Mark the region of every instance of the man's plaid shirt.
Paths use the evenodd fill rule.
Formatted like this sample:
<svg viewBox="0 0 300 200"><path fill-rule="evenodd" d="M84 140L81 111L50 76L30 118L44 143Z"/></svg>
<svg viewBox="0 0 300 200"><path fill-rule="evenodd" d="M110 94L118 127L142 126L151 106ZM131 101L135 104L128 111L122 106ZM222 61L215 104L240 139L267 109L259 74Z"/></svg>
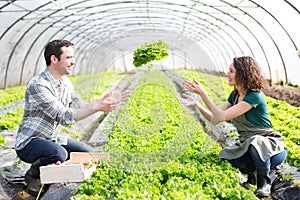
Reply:
<svg viewBox="0 0 300 200"><path fill-rule="evenodd" d="M73 101L79 101L82 108L85 104L74 91L73 85L67 77L63 76L61 81L56 80L49 71L47 68L46 70L39 75L33 78L28 84L25 96L25 107L22 122L17 132L15 148L16 150L20 150L34 138L45 138L43 139L54 141L60 144L66 144L66 138L59 136L60 128L61 125L67 125L75 123L76 111L70 107Z"/></svg>

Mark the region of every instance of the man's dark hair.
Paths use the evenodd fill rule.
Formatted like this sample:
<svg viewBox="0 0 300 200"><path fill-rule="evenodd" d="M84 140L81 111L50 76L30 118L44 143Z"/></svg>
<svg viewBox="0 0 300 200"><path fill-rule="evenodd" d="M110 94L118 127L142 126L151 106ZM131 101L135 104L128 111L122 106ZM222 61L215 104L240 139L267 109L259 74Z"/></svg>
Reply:
<svg viewBox="0 0 300 200"><path fill-rule="evenodd" d="M55 55L60 62L61 56L62 52L63 53L61 49L62 47L66 47L73 46L73 45L74 44L67 40L53 40L46 45L44 53L44 57L46 62L47 67L48 66L51 64L51 59L50 59L52 55Z"/></svg>

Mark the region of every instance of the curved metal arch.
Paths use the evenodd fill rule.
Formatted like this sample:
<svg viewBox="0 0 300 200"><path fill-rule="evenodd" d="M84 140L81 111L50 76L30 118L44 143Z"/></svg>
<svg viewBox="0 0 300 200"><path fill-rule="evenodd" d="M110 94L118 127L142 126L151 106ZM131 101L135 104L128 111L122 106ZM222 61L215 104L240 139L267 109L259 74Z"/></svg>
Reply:
<svg viewBox="0 0 300 200"><path fill-rule="evenodd" d="M23 70L27 59L31 49L38 40L43 34L44 33L56 23L59 22L64 19L62 16L61 20L56 21L51 24L46 28L38 34L34 41L31 43L30 47L25 55L25 57L23 61L22 67L20 80L20 84L22 84L23 76ZM50 14L49 14L46 16L44 16L37 21L37 23L33 24L30 28L26 30L25 34L23 34L21 38L23 38L29 30L33 28L36 24L38 24L48 17L49 17L56 13L62 11L60 10L55 10ZM42 48L41 52L38 57L36 61L35 67L34 70L34 74L36 74L36 72L38 65L38 58L41 57L42 53L43 53L43 49ZM65 28L63 27L56 32L63 30ZM44 4L43 7L46 5L48 5L49 4ZM19 39L18 44L20 41ZM71 21L70 24L72 23ZM9 63L8 64L9 66Z"/></svg>
<svg viewBox="0 0 300 200"><path fill-rule="evenodd" d="M62 30L64 28L62 27L60 30ZM59 32L58 30L57 32Z"/></svg>
<svg viewBox="0 0 300 200"><path fill-rule="evenodd" d="M268 31L264 29L265 31L269 36L273 43L276 47L281 57L281 59L283 63L285 71L286 79L286 83L287 81L287 76L286 69L283 58L282 57L281 53L279 49L271 35L267 32ZM272 78L270 70L270 65L266 56L265 52L263 51L265 55L265 57L267 61L269 69L271 80ZM245 13L249 16L254 20L257 22L257 20L255 20L255 18L248 14L249 13L243 12ZM263 29L263 27L259 22L259 24ZM280 23L279 23L284 30L286 31L282 26ZM264 8L260 6L261 8L265 10ZM294 45L295 47L295 43L292 41ZM279 21L275 19L277 22ZM291 38L289 35L287 36ZM285 1L288 3L290 2ZM225 3L229 4L228 2ZM257 6L258 4L255 3ZM238 8L239 9L241 10L242 9ZM295 10L297 9L295 8L294 8ZM270 14L269 11L268 14ZM253 1L251 2L254 3ZM297 11L299 12L298 9ZM262 49L262 46L261 47Z"/></svg>
<svg viewBox="0 0 300 200"><path fill-rule="evenodd" d="M56 13L61 10L57 10L57 11L52 13L52 14L48 15L49 16L53 15L55 13ZM61 31L64 27L60 29ZM71 6L71 5L70 4L70 6ZM36 71L36 70L35 69L35 71Z"/></svg>
<svg viewBox="0 0 300 200"><path fill-rule="evenodd" d="M287 0L284 0L284 2L285 2L291 7L299 14L300 14L300 11L291 3Z"/></svg>
<svg viewBox="0 0 300 200"><path fill-rule="evenodd" d="M58 30L63 30L66 26L63 27ZM58 11L54 12L55 13L61 10L56 10ZM69 24L73 23L73 21L69 23ZM57 21L54 23L53 24L57 23ZM38 63L38 60L35 62ZM52 26L50 24L50 26L48 28ZM36 73L36 68L35 71ZM92 15L91 13L90 15ZM48 16L50 16L49 14ZM53 13L52 12L52 14L53 14ZM54 33L54 35L55 35L55 34ZM52 35L52 37L53 37L53 36ZM42 52L41 51L41 53L42 53ZM41 55L41 54L40 53L40 55ZM36 66L37 66L37 65L36 64Z"/></svg>
<svg viewBox="0 0 300 200"><path fill-rule="evenodd" d="M168 3L166 4L177 5L184 6L183 4L174 4ZM109 3L109 5L115 4L115 2L113 3ZM158 8L159 10L159 7L155 7L153 8ZM106 4L102 4L100 5L104 5ZM178 11L180 10L176 10L174 11ZM121 8L124 9L124 7ZM149 6L148 5L148 7L149 7ZM185 7L186 7L187 6L185 6ZM115 8L114 9L115 11ZM170 9L169 8L169 10L170 10ZM107 13L107 10L106 11Z"/></svg>
<svg viewBox="0 0 300 200"><path fill-rule="evenodd" d="M220 53L223 55L224 59L225 59L224 55L222 54L224 53ZM217 39L215 39L219 42L221 42ZM214 44L217 46L219 45ZM113 46L112 44L111 46ZM113 42L112 41L112 43L113 43ZM217 49L218 49L218 48L217 47Z"/></svg>
<svg viewBox="0 0 300 200"><path fill-rule="evenodd" d="M213 15L211 15L208 13L203 12L200 10L194 8L195 11L200 12L204 14L206 14L211 17L215 19L216 20L220 21L226 25L226 26L230 27L230 29L234 31L242 40L243 41L244 41L246 45L249 49L252 55L254 55L251 48L248 43L237 30L233 28L230 24L226 23L226 21L222 20L221 20L217 18ZM220 30L224 31L224 33L232 39L239 48L242 53L243 53L243 51L235 41L230 34L229 34L225 31L222 29ZM220 9L219 11L221 11Z"/></svg>
<svg viewBox="0 0 300 200"><path fill-rule="evenodd" d="M206 4L200 3L203 5L209 6L210 7L220 12L225 15L229 16L230 17L236 21L246 29L253 37L260 47L263 53L265 58L268 65L269 73L271 81L272 81L272 77L271 72L270 65L267 55L266 57L266 53L264 49L259 41L253 32L243 23L235 17L219 9ZM232 8L232 5L231 6Z"/></svg>
<svg viewBox="0 0 300 200"><path fill-rule="evenodd" d="M249 48L250 50L252 49L250 48ZM111 3L114 4L116 3ZM6 80L5 83L6 85ZM242 36L241 38L243 38ZM274 40L273 42L275 42ZM264 56L266 57L266 55ZM83 1L82 0L82 2L83 2ZM287 1L286 0L286 2L287 2ZM48 1L48 3L49 3L49 2ZM299 11L298 10L298 12L299 12ZM27 14L28 14L28 13L27 12ZM230 14L230 16L231 16L231 15ZM233 28L233 30L234 30L234 29ZM267 59L268 58L266 58L266 59Z"/></svg>
<svg viewBox="0 0 300 200"><path fill-rule="evenodd" d="M249 47L248 43L246 43L250 50L251 51L252 51L250 47ZM163 2L166 4L170 4L171 3L167 3ZM213 17L215 18L214 15ZM243 40L245 41L244 38ZM173 3L172 5L174 5ZM182 5L181 3L180 5ZM195 3L194 5L196 5ZM185 7L187 7L186 5ZM192 9L191 7L190 9ZM226 32L225 30L224 32ZM242 36L241 38L243 38ZM192 5L192 7L193 7L193 6ZM156 7L155 6L155 8L156 8ZM234 30L234 29L233 28L233 30ZM233 41L234 41L234 40L233 39ZM237 44L237 46L238 46L238 45ZM226 49L226 48L225 47L225 49ZM252 53L253 53L254 52L252 52Z"/></svg>
<svg viewBox="0 0 300 200"><path fill-rule="evenodd" d="M1 10L6 7L10 5L10 3L7 3L1 7L0 6L0 10Z"/></svg>
<svg viewBox="0 0 300 200"><path fill-rule="evenodd" d="M198 16L194 16L197 17L199 19L204 20L198 17ZM246 43L248 46L250 50L251 50L251 49L247 43ZM230 36L228 37L231 37L228 33L226 34ZM109 15L112 16L117 14L112 14L114 15ZM216 20L217 18L213 16ZM217 27L220 29L223 29L219 27ZM114 10L116 9L112 9L110 10ZM206 26L206 27L210 29L210 28ZM223 30L225 33L227 32ZM233 52L234 52L232 48L231 48ZM241 38L245 41L242 37ZM124 9L124 7L121 8ZM232 40L234 41L233 38ZM203 26L205 26L204 24ZM119 25L118 27L120 27ZM100 28L102 28L101 26ZM156 8L156 7L155 6L155 8ZM169 8L169 10L170 10L170 9ZM207 13L206 12L206 14L207 14ZM198 24L199 24L199 23L198 22ZM111 25L111 24L110 23L110 25ZM234 29L233 28L233 30L234 30ZM221 37L222 37L222 36L221 35ZM230 46L230 45L229 44L229 46ZM237 46L238 46L238 45L237 44Z"/></svg>
<svg viewBox="0 0 300 200"><path fill-rule="evenodd" d="M0 42L2 38L7 34L9 30L19 22L25 17L40 9L40 8L49 4L50 3L46 4L45 4L38 7L32 11L30 11L17 20L8 27L5 31L0 37ZM17 44L21 41L19 39L18 41L14 46L12 51L9 57L8 62L5 69L4 84L4 88L8 87L7 86L6 81L7 83L7 77L9 65L13 53L16 48ZM23 68L22 66L22 70L23 72Z"/></svg>
<svg viewBox="0 0 300 200"><path fill-rule="evenodd" d="M258 20L251 15L245 11L241 9L237 6L235 6L235 8L241 11L255 21L265 32L269 37L273 43L276 48L278 53L280 57L284 68L286 80L286 83L288 83L288 81L287 76L285 63L281 52L278 46L275 41L271 35ZM271 82L272 82L271 68L269 62L268 64L269 71ZM225 3L226 3L232 7L234 7L234 5L228 3L228 2L221 0L219 1L221 1Z"/></svg>
<svg viewBox="0 0 300 200"><path fill-rule="evenodd" d="M214 18L214 19L218 20L215 16L211 15L208 14L209 13L201 12L206 14L210 15L209 16ZM207 22L209 21L202 19L197 16L193 16L201 20L203 20ZM223 30L228 36L232 38L233 41L235 41L227 32ZM180 10L171 9L168 9L166 10L178 11ZM151 7L154 8L162 9L163 8L155 7ZM184 21L186 24L186 18L183 20L181 21ZM216 26L218 27L218 28L222 30L221 27ZM199 24L199 22L196 22L196 24ZM124 8L125 7L122 7L122 11ZM117 14L112 14L114 15L109 15L112 16ZM206 28L210 28L208 27L206 26ZM209 24L213 25L212 23ZM242 51L242 49L239 50ZM191 10L193 9L192 7ZM153 18L152 16L151 18ZM180 17L179 19L181 19ZM225 23L224 21L223 23ZM103 23L102 24L103 26ZM249 45L248 46L249 48Z"/></svg>
<svg viewBox="0 0 300 200"><path fill-rule="evenodd" d="M216 32L208 26L203 24L200 24L199 22L195 24L189 24L192 26L196 26L194 25L200 26L198 25L205 27L200 29L203 30L205 30L205 32L209 33L207 34L211 34L207 31L206 31L207 29L212 31L214 32L221 37L223 36L221 35L220 34ZM220 29L218 30L222 30L225 34L231 38L234 43L236 41L225 31L221 28L222 27L216 26ZM233 49L229 43L226 40L222 40L226 42L228 46L230 46L232 51L234 52ZM194 16L196 17L200 20L204 20L202 21L208 22L207 20L200 18L198 16ZM175 18L168 18L171 19L170 22L173 22L173 26L175 24L177 23L175 23L171 20ZM121 23L126 27L128 27L126 23ZM238 46L237 42L236 44L239 48L242 53L242 49ZM115 24L110 23L111 27L112 26ZM185 22L186 25L189 22ZM176 28L176 26L175 26L172 28ZM166 23L168 24L168 22L163 22ZM154 24L153 22L152 20L152 24ZM212 25L212 23L208 23ZM166 18L167 17L163 18L166 19ZM117 27L122 27L120 26L119 26ZM179 26L177 27L182 27L180 26ZM198 34L197 34L195 35L200 35ZM186 32L188 32L187 30ZM118 23L117 24L118 26Z"/></svg>
<svg viewBox="0 0 300 200"><path fill-rule="evenodd" d="M115 13L113 14L107 15L106 17L116 16L119 14ZM114 9L107 10L104 12L113 11L117 9L119 8L112 8ZM91 13L88 15L92 15L95 16L95 13ZM180 11L178 10L172 10L175 11ZM101 25L104 26L103 22ZM129 10L131 7L128 7ZM121 8L124 9L124 8L125 7ZM96 13L99 14L99 12ZM173 17L175 16L173 15L172 15ZM169 8L168 10L170 10ZM170 15L169 13L168 15ZM178 19L180 19L179 17ZM120 25L119 27L121 27ZM103 17L102 18L103 20Z"/></svg>
<svg viewBox="0 0 300 200"><path fill-rule="evenodd" d="M255 4L271 16L278 24L286 34L292 43L295 48L296 51L298 51L297 45L295 43L293 39L292 39L290 35L287 31L282 25L277 18L268 11L263 7L255 2L252 1L252 0L248 0ZM286 83L288 83L287 71L284 63L283 68L284 66L285 75ZM297 11L298 11L299 15L300 14L298 10L296 8L292 7ZM297 56L300 58L300 55Z"/></svg>
<svg viewBox="0 0 300 200"><path fill-rule="evenodd" d="M108 48L111 48L107 50L107 51L111 51L110 49L116 48L115 47L113 44L114 43L110 43L109 41L105 41L108 42L111 44L113 45L109 45L111 46ZM108 66L109 65L106 65L106 69ZM91 61L92 64L94 61ZM130 36L133 37L135 36ZM212 42L214 42L213 40ZM216 44L216 46L217 46L217 45ZM96 51L96 50L95 49L95 51ZM183 50L183 52L184 52L184 51ZM103 62L104 62L104 61L103 60ZM108 64L109 64L109 63L108 62Z"/></svg>
<svg viewBox="0 0 300 200"><path fill-rule="evenodd" d="M248 0L251 2L255 4L259 7L264 11L270 15L277 23L282 29L286 34L292 43L295 48L295 50L298 50L298 48L296 44L290 35L285 28L279 21L275 16L262 6L259 4L251 0ZM298 13L299 14L300 14L299 10L298 10L293 6L292 6ZM287 2L286 0L284 1ZM291 6L290 3L289 5Z"/></svg>
<svg viewBox="0 0 300 200"><path fill-rule="evenodd" d="M217 20L219 20L221 19L217 19L215 16L211 15L208 13L200 11L200 12L204 13L210 16L211 17L212 17ZM252 53L253 55L253 53L248 43L246 42L245 42L248 47ZM241 37L244 42L246 40L242 37ZM235 32L237 31L230 26ZM224 23L227 25L229 25L227 23L223 22ZM225 31L224 32L228 34L226 35L230 35ZM198 11L200 10L198 10L194 8L194 9ZM217 26L217 27L221 29L221 28ZM197 15L196 17L198 18ZM241 36L240 33L239 35ZM227 14L228 16L228 13Z"/></svg>
<svg viewBox="0 0 300 200"><path fill-rule="evenodd" d="M49 16L53 15L55 13L59 12L61 10L58 10L54 12L53 13L48 15ZM39 21L41 21L45 18L43 18ZM32 28L34 25L31 27ZM36 22L35 24L37 24ZM63 29L62 27L61 29ZM51 27L51 26L50 25L50 27ZM29 30L29 29L28 28L28 30ZM16 43L16 45L17 45L17 44Z"/></svg>

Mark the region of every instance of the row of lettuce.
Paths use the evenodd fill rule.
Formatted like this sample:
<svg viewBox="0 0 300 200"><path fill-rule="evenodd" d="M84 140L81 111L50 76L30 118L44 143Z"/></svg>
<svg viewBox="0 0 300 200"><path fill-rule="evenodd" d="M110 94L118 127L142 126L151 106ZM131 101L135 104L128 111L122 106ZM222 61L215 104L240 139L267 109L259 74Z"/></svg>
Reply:
<svg viewBox="0 0 300 200"><path fill-rule="evenodd" d="M267 97L268 106L271 119L274 129L280 131L284 137L286 145L289 151L287 161L292 165L300 167L300 122L300 115L299 108L290 105L285 102L276 100L269 97ZM71 77L70 77L76 88L76 91L82 96L84 100L89 101L99 97L105 91L121 79L127 77L128 75L118 72L105 72L101 74ZM217 76L200 73L197 71L180 70L172 72L180 76L184 79L190 79L188 80L196 79L202 83L212 98L220 105L225 101L227 96L232 89L227 84L225 79ZM15 130L21 122L22 115L24 111L23 108L18 108L8 112L4 115L0 116L0 130ZM0 92L0 101L1 109L12 103L20 101L24 98L25 87L15 87ZM0 137L0 144L5 142L4 139ZM150 119L143 119L146 121Z"/></svg>
<svg viewBox="0 0 300 200"><path fill-rule="evenodd" d="M110 161L101 161L92 177L84 182L76 191L75 195L71 199L151 199L256 199L252 191L247 191L239 185L238 171L232 167L229 163L218 158L218 154L221 148L214 140L205 133L200 125L188 111L178 103L175 87L164 73L160 71L149 71L140 79L139 83L132 93L130 101L120 108L112 130L109 135L108 143L101 147L100 151L110 152Z"/></svg>
<svg viewBox="0 0 300 200"><path fill-rule="evenodd" d="M121 72L116 71L112 72L108 71L101 73L97 74L93 74L81 76L71 76L69 77L73 84L77 93L81 96L83 100L89 102L98 98L107 90L115 85L116 83L127 75ZM21 122L24 111L24 107L16 105L14 109L10 109L10 104L17 103L22 105L21 101L24 99L26 88L26 86L19 86L0 91L0 104L1 108L0 111L5 112L5 114L0 116L0 130L13 130L17 129ZM0 145L6 144L4 138L0 136Z"/></svg>

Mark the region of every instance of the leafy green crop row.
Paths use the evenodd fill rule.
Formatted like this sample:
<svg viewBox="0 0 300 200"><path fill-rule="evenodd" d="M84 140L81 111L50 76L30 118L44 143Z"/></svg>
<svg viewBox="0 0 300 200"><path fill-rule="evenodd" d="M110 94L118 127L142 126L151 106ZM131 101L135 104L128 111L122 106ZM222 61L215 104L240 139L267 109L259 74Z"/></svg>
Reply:
<svg viewBox="0 0 300 200"><path fill-rule="evenodd" d="M291 165L296 166L300 169L300 108L292 106L285 102L281 101L268 97L267 99L269 112L270 116L273 126L273 128L281 133L285 140L284 140L288 151L287 160Z"/></svg>
<svg viewBox="0 0 300 200"><path fill-rule="evenodd" d="M20 100L24 98L25 94L26 87L24 86L17 86L19 87L14 87L1 91L0 92L0 106L3 106L14 102Z"/></svg>
<svg viewBox="0 0 300 200"><path fill-rule="evenodd" d="M5 138L2 136L0 136L0 147L6 144Z"/></svg>
<svg viewBox="0 0 300 200"><path fill-rule="evenodd" d="M147 72L133 92L129 102L120 109L115 124L109 137L108 143L100 150L110 152L110 160L102 162L97 168L94 174L77 189L75 194L71 199L91 200L96 199L256 199L251 190L248 192L241 187L237 175L237 170L231 167L229 163L218 158L220 146L202 131L200 124L177 102L177 96L172 85L162 72Z"/></svg>
<svg viewBox="0 0 300 200"><path fill-rule="evenodd" d="M17 128L20 124L22 119L22 116L24 112L24 108L19 108L9 112L2 116L0 116L0 130L13 130Z"/></svg>
<svg viewBox="0 0 300 200"><path fill-rule="evenodd" d="M208 94L213 100L217 105L222 106L225 101L226 101L227 95L231 92L232 88L232 87L227 84L227 79L223 79L214 75L208 74L204 74L198 71L192 70L174 70L176 71L171 71L175 74L181 77L182 77L183 80L187 80L192 81L194 79L203 85L204 89L206 90Z"/></svg>
<svg viewBox="0 0 300 200"><path fill-rule="evenodd" d="M0 116L0 130L11 130L16 129L19 125L21 121L24 110L24 108L17 108L8 112L4 115ZM0 92L0 106L5 106L15 102L23 99L25 95L26 87L24 86L20 86L16 87L13 87Z"/></svg>
<svg viewBox="0 0 300 200"><path fill-rule="evenodd" d="M91 75L86 75L74 77L71 77L71 81L75 83L75 90L81 95L84 100L89 101L93 100L100 97L106 90L114 85L126 75L119 72L110 72L108 71L101 74ZM20 125L24 111L24 108L19 108L14 110L13 110L0 117L0 130L12 130L16 129ZM26 87L15 87L2 91L1 94L0 101L4 103L0 106L22 99L25 95Z"/></svg>
<svg viewBox="0 0 300 200"><path fill-rule="evenodd" d="M73 82L76 82L75 87L76 92L86 101L89 102L97 99L107 90L112 87L119 81L123 78L129 75L127 75L121 72L115 72L107 71L100 74L94 75L88 75L80 76L73 78Z"/></svg>

